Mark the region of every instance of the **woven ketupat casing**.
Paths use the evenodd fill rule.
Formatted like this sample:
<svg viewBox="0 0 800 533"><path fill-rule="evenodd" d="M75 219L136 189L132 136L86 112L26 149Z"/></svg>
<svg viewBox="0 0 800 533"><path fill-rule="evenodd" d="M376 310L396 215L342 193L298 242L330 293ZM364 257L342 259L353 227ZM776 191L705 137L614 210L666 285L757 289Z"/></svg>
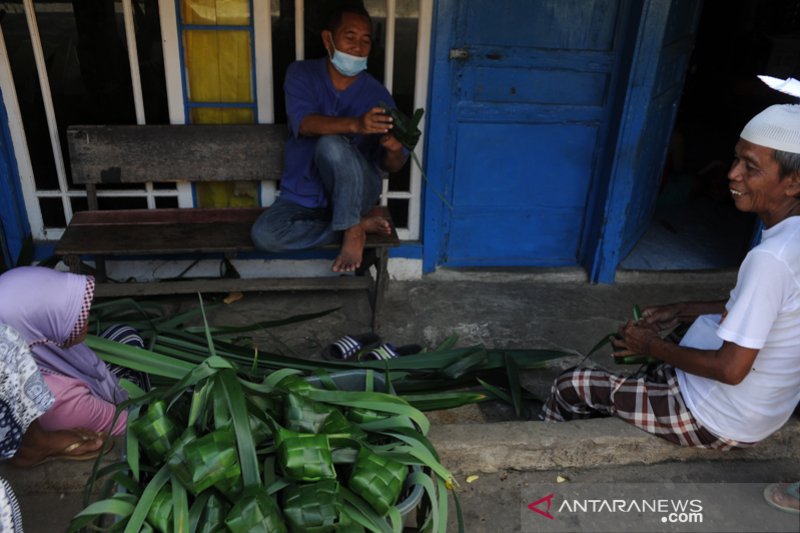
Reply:
<svg viewBox="0 0 800 533"><path fill-rule="evenodd" d="M173 442L180 434L177 424L166 414L166 403L159 400L148 406L146 413L130 424L129 428L139 440L148 457L155 462L162 461L171 448Z"/></svg>
<svg viewBox="0 0 800 533"><path fill-rule="evenodd" d="M334 480L324 480L316 483L291 485L283 491L283 512L292 531L302 531L306 533L318 533L330 531L337 526L342 505L338 482Z"/></svg>
<svg viewBox="0 0 800 533"><path fill-rule="evenodd" d="M206 501L199 519L197 533L209 533L224 530L227 516L230 510L230 505L218 494L213 492Z"/></svg>
<svg viewBox="0 0 800 533"><path fill-rule="evenodd" d="M241 470L238 459L235 436L231 429L221 429L208 434L186 444L183 449L187 470L192 473L191 483L186 487L195 494L199 493L213 485L224 494L230 494L241 490Z"/></svg>
<svg viewBox="0 0 800 533"><path fill-rule="evenodd" d="M187 488L192 485L192 472L186 463L185 452L185 445L197 439L194 429L190 427L177 439L174 442L166 458L167 465L172 474Z"/></svg>
<svg viewBox="0 0 800 533"><path fill-rule="evenodd" d="M389 510L397 501L408 473L408 466L388 458L377 455L366 448L361 448L351 474L348 485L351 490L362 497L366 501L378 512L383 515L387 514Z"/></svg>
<svg viewBox="0 0 800 533"><path fill-rule="evenodd" d="M418 126L425 111L421 108L416 109L412 117L407 116L395 108L390 108L385 102L379 102L379 106L383 107L384 113L388 114L392 117L393 121L392 133L403 146L410 150L414 149L421 135L421 132Z"/></svg>
<svg viewBox="0 0 800 533"><path fill-rule="evenodd" d="M327 419L334 410L332 407L316 402L293 393L288 393L286 399L284 406L284 422L287 429L300 433L319 433Z"/></svg>
<svg viewBox="0 0 800 533"><path fill-rule="evenodd" d="M323 434L316 434L298 433L284 429L280 429L276 439L278 462L285 476L291 480L310 482L336 478L336 472L333 465L332 455L328 436Z"/></svg>
<svg viewBox="0 0 800 533"><path fill-rule="evenodd" d="M334 410L327 418L319 432L330 435L335 434L346 434L357 440L363 440L367 438L366 432L351 422L340 412Z"/></svg>
<svg viewBox="0 0 800 533"><path fill-rule="evenodd" d="M249 487L241 495L229 513L225 523L232 533L268 532L273 533L288 533L275 497L271 496L261 487Z"/></svg>

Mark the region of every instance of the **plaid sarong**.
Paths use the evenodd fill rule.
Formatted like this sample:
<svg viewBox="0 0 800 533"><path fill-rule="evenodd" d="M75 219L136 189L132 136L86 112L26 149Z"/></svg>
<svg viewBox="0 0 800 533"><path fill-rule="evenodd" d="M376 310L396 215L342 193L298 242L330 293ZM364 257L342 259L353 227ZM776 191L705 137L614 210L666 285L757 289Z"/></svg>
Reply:
<svg viewBox="0 0 800 533"><path fill-rule="evenodd" d="M594 418L606 416L616 416L637 427L681 446L718 449L724 451L737 447L745 447L753 445L716 436L700 424L685 405L673 367L663 363L658 365L649 365L645 370L630 376L617 374L601 369L573 368L562 373L554 382L550 396L542 409L542 419L546 421L562 421L583 418Z"/></svg>

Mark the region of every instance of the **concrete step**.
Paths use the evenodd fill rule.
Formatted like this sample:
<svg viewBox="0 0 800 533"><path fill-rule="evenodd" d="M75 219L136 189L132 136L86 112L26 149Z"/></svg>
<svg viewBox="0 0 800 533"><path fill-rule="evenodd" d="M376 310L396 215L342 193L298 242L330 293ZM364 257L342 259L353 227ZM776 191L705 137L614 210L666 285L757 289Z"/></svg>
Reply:
<svg viewBox="0 0 800 533"><path fill-rule="evenodd" d="M463 424L433 425L429 436L445 466L455 473L468 474L479 472L495 472L507 470L544 470L560 468L587 468L612 465L655 464L670 461L710 461L799 459L800 455L797 445L800 440L800 419L793 418L778 432L752 448L722 452L711 450L679 447L645 432L616 418L607 418L558 423L532 422L503 422L481 425Z"/></svg>
<svg viewBox="0 0 800 533"><path fill-rule="evenodd" d="M778 432L753 448L725 452L680 447L646 433L616 418L584 420L565 423L548 423L536 421L480 423L477 416L470 422L464 422L466 417L463 412L458 423L434 423L429 435L444 465L456 474L513 470L544 470L560 468L587 468L612 465L655 464L670 461L711 461L799 459L797 444L800 440L800 419L794 417ZM34 468L19 469L0 463L0 475L9 481L18 495L33 493L77 493L83 491L94 462L53 461ZM122 447L120 441L101 463L106 464L118 460Z"/></svg>

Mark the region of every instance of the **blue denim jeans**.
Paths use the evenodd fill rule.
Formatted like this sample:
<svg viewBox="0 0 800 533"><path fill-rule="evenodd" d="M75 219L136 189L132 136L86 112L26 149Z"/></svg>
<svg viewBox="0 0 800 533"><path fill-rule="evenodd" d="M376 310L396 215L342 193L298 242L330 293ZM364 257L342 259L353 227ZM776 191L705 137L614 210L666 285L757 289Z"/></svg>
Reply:
<svg viewBox="0 0 800 533"><path fill-rule="evenodd" d="M329 135L319 137L315 149L314 162L328 198L329 208L308 208L281 197L258 218L251 229L251 238L258 249L276 252L311 248L341 241L342 231L357 224L360 220L378 201L382 187L382 178L378 170L344 135Z"/></svg>

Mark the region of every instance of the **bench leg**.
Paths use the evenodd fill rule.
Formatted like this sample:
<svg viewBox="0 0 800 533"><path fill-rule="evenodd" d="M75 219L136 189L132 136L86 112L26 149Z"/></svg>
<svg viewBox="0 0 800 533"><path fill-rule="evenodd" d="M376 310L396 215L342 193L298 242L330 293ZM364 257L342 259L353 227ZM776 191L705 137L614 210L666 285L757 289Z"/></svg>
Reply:
<svg viewBox="0 0 800 533"><path fill-rule="evenodd" d="M388 284L388 248L380 248L376 250L376 273L372 297L372 328L373 332L378 332L380 325L380 314L383 304L386 288Z"/></svg>
<svg viewBox="0 0 800 533"><path fill-rule="evenodd" d="M69 254L63 257L63 261L71 273L86 275L91 275L95 277L96 282L100 283L106 281L105 259L101 256L97 256L95 260L96 267L94 269L88 265L83 263L78 255Z"/></svg>
<svg viewBox="0 0 800 533"><path fill-rule="evenodd" d="M63 259L64 263L68 268L71 273L80 274L81 272L81 262L79 256L75 255L66 255Z"/></svg>
<svg viewBox="0 0 800 533"><path fill-rule="evenodd" d="M97 282L105 282L107 278L106 273L106 268L105 261L104 257L100 256L95 256L96 271L95 272L95 278Z"/></svg>

